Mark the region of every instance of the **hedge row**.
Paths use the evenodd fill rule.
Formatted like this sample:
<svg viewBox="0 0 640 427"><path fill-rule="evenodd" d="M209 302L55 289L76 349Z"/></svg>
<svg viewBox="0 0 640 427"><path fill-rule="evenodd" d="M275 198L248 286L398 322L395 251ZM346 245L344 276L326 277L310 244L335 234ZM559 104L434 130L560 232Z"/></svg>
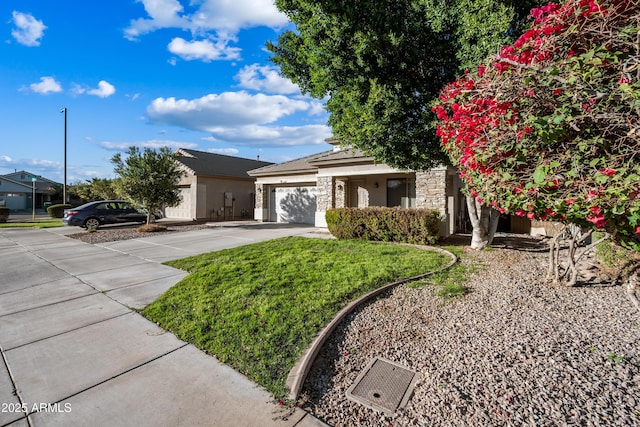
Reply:
<svg viewBox="0 0 640 427"><path fill-rule="evenodd" d="M72 208L72 205L68 204L56 204L48 207L47 209L48 215L49 213L50 218L63 218L64 214L64 210Z"/></svg>
<svg viewBox="0 0 640 427"><path fill-rule="evenodd" d="M375 207L362 208L349 208L331 209L326 212L326 219L328 228L332 235L339 239L354 239L375 241L398 242L417 244L434 244L438 239L441 220L438 210Z"/></svg>

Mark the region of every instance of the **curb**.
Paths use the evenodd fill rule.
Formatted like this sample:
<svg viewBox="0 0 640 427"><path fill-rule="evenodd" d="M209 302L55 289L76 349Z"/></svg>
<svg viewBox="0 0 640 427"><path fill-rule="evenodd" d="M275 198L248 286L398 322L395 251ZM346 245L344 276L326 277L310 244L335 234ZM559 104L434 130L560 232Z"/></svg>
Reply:
<svg viewBox="0 0 640 427"><path fill-rule="evenodd" d="M446 250L439 248L428 246L410 245L439 253L449 256L451 260L448 264L438 270L404 279L387 284L364 295L355 300L350 303L337 313L335 317L321 331L308 348L298 360L288 375L286 382L286 386L290 391L289 398L293 400L297 399L313 362L317 356L320 350L328 338L340 322L350 313L361 304L398 285L421 279L448 269L454 265L458 260L457 256Z"/></svg>

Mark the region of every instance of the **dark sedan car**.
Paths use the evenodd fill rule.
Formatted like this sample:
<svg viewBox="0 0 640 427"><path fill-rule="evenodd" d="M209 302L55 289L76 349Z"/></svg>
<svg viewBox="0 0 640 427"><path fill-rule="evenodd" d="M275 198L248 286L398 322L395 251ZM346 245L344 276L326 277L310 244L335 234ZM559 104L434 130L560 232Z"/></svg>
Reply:
<svg viewBox="0 0 640 427"><path fill-rule="evenodd" d="M102 200L88 203L72 209L65 209L62 221L64 225L78 226L90 229L96 229L100 226L106 224L112 224L134 222L142 223L146 222L146 215L135 209L132 205L125 201L119 200Z"/></svg>

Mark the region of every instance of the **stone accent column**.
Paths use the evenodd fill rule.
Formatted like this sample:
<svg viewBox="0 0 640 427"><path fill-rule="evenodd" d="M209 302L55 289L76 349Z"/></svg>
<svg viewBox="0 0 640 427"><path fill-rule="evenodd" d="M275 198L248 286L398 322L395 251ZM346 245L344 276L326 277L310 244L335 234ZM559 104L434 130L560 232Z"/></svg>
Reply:
<svg viewBox="0 0 640 427"><path fill-rule="evenodd" d="M447 169L435 170L416 172L416 208L438 209L442 215L447 213Z"/></svg>
<svg viewBox="0 0 640 427"><path fill-rule="evenodd" d="M342 208L347 207L348 203L347 204L348 186L347 188L348 182L348 178L336 178L335 183L335 208Z"/></svg>
<svg viewBox="0 0 640 427"><path fill-rule="evenodd" d="M317 177L317 212L325 212L330 209L334 207L333 179L332 177L328 176Z"/></svg>
<svg viewBox="0 0 640 427"><path fill-rule="evenodd" d="M263 184L258 184L257 182L255 185L255 208L257 209L261 209L265 207L266 205L265 195L264 192L265 188Z"/></svg>
<svg viewBox="0 0 640 427"><path fill-rule="evenodd" d="M254 219L258 221L268 221L268 213L267 208L268 204L267 200L268 194L268 188L262 184L255 183L255 200L254 215Z"/></svg>

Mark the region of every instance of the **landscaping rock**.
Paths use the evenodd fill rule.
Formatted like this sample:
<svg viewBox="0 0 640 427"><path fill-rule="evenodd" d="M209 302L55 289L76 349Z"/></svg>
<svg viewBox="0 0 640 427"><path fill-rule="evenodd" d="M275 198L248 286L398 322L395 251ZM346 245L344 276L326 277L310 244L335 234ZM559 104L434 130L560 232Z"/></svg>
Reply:
<svg viewBox="0 0 640 427"><path fill-rule="evenodd" d="M640 318L621 286L554 287L543 283L547 268L547 253L538 251L494 249L480 252L467 251L466 262L484 265L470 280L471 293L449 302L436 295L436 288L427 285L415 290L404 284L346 317L320 352L322 363L313 364L299 403L307 410L332 426L427 425L431 426L510 425L607 425L640 426ZM392 360L419 372L421 378L409 403L393 416L387 416L347 399L345 392L368 362L377 356Z"/></svg>

